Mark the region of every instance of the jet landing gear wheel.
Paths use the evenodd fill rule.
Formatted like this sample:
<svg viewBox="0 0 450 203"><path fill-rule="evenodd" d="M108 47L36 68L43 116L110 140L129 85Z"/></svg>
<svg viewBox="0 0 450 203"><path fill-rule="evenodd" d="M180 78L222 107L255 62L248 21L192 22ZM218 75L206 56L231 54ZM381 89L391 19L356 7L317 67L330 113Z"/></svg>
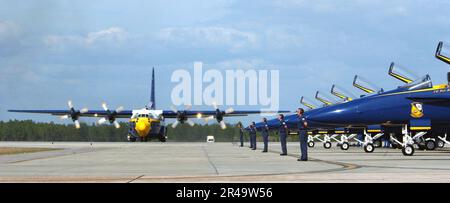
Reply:
<svg viewBox="0 0 450 203"><path fill-rule="evenodd" d="M129 142L135 142L136 141L136 137L129 135L128 134L127 138Z"/></svg>
<svg viewBox="0 0 450 203"><path fill-rule="evenodd" d="M411 145L406 145L402 150L403 155L407 156L411 156L415 153L413 152L415 151L413 146Z"/></svg>
<svg viewBox="0 0 450 203"><path fill-rule="evenodd" d="M342 150L348 150L349 148L349 143L347 142L343 142L345 143L342 143L340 147L341 147Z"/></svg>
<svg viewBox="0 0 450 203"><path fill-rule="evenodd" d="M166 142L166 137L164 136L160 136L159 139L160 142Z"/></svg>
<svg viewBox="0 0 450 203"><path fill-rule="evenodd" d="M364 151L367 153L372 153L373 152L375 148L373 144L370 143L364 146Z"/></svg>
<svg viewBox="0 0 450 203"><path fill-rule="evenodd" d="M331 142L325 142L323 145L325 149L330 149L332 145Z"/></svg>
<svg viewBox="0 0 450 203"><path fill-rule="evenodd" d="M431 140L427 140L425 143L425 146L427 150L435 150L436 146L436 145L435 141Z"/></svg>
<svg viewBox="0 0 450 203"><path fill-rule="evenodd" d="M142 142L147 142L148 141L148 137L139 137L139 141Z"/></svg>
<svg viewBox="0 0 450 203"><path fill-rule="evenodd" d="M311 141L309 142L308 143L308 147L313 148L315 145L316 144L312 141Z"/></svg>
<svg viewBox="0 0 450 203"><path fill-rule="evenodd" d="M437 147L439 148L443 148L445 146L445 142L441 140L438 140L437 143Z"/></svg>

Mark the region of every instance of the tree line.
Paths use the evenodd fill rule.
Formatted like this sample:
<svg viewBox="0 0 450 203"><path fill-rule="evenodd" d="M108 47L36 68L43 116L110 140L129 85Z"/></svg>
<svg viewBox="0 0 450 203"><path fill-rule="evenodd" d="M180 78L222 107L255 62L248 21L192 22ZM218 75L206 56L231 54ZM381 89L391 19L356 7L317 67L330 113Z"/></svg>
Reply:
<svg viewBox="0 0 450 203"><path fill-rule="evenodd" d="M123 142L127 141L128 127L128 122L120 122L121 128L117 129L113 126L109 125L101 125L81 123L81 129L76 129L73 124L64 124L36 122L31 120L9 120L8 122L0 121L0 141L82 141L105 142ZM225 130L221 129L219 124L196 124L192 127L186 124L181 124L174 128L168 126L168 142L205 142L208 135L214 135L216 142L238 142L240 133L237 124L228 124ZM270 141L279 141L278 134L275 132L270 132ZM247 132L244 132L244 142L248 142L249 137ZM297 136L290 136L288 140L293 141L297 139ZM258 132L258 140L261 141L262 139Z"/></svg>

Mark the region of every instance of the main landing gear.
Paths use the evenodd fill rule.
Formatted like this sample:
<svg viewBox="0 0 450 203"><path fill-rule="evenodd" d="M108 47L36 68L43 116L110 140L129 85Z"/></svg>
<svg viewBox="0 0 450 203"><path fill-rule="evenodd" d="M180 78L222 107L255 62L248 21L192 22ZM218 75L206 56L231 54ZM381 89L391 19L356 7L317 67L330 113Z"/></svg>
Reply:
<svg viewBox="0 0 450 203"><path fill-rule="evenodd" d="M366 153L370 153L374 152L375 148L375 144L373 143L376 143L380 137L384 135L383 133L379 133L372 137L371 135L364 132L365 137L363 142L360 140L355 138L355 140L356 140L363 146L364 150ZM379 144L380 146L382 145L380 144Z"/></svg>
<svg viewBox="0 0 450 203"><path fill-rule="evenodd" d="M311 148L315 146L315 142L314 140L316 139L323 143L323 147L326 149L330 149L332 146L331 140L329 135L325 134L323 139L321 139L319 138L320 134L318 134L314 136L310 135L308 137L308 147L312 147Z"/></svg>
<svg viewBox="0 0 450 203"><path fill-rule="evenodd" d="M428 132L419 132L413 137L412 137L410 132L408 132L408 126L405 125L402 129L403 138L402 142L399 141L392 136L391 135L391 139L399 145L401 146L403 155L407 156L411 156L414 155L415 150L414 147L415 141L413 140L420 140ZM431 141L433 140L428 140Z"/></svg>
<svg viewBox="0 0 450 203"><path fill-rule="evenodd" d="M439 148L443 148L445 145L446 144L450 145L450 142L448 141L447 140L447 135L446 133L444 137L442 137L438 136L438 140L439 139L437 143L437 147Z"/></svg>
<svg viewBox="0 0 450 203"><path fill-rule="evenodd" d="M341 139L339 140L335 138L338 135L332 136L330 137L336 141L338 146L340 146L341 149L346 151L347 150L348 150L350 146L349 141L351 139L356 136L356 134L352 134L349 136L348 136L344 134L342 134L341 137Z"/></svg>
<svg viewBox="0 0 450 203"><path fill-rule="evenodd" d="M316 136L308 135L308 139L307 144L308 142L308 147L313 148L315 146L314 137Z"/></svg>

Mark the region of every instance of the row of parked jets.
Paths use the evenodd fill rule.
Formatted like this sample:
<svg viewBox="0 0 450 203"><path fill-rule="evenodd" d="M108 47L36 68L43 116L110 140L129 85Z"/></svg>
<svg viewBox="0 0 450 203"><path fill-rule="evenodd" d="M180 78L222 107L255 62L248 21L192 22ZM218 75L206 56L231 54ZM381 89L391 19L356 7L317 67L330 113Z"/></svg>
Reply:
<svg viewBox="0 0 450 203"><path fill-rule="evenodd" d="M450 130L450 71L447 75L448 84L433 85L429 75L420 77L395 63L390 63L388 74L405 84L387 92L358 75L354 77L353 86L366 93L357 98L353 95L339 86L333 85L330 92L340 100L336 102L318 91L314 97L324 105L318 107L302 96L300 103L309 109L304 115L308 122L308 146L313 148L316 142L321 142L326 149L332 148L332 141L343 150L348 150L350 146L350 141L356 142L363 146L365 152L370 153L374 151L376 147L382 147L381 137L387 137L391 140L393 147L401 149L404 156L412 156L416 149L434 150L436 148L441 148L450 143L446 138ZM443 42L439 42L435 54L436 58L450 65L450 46ZM285 121L292 134L296 134L298 118L296 114L285 116ZM266 121L270 130L277 130L280 126L280 121L276 119ZM262 130L266 124L261 122L256 124L257 130Z"/></svg>

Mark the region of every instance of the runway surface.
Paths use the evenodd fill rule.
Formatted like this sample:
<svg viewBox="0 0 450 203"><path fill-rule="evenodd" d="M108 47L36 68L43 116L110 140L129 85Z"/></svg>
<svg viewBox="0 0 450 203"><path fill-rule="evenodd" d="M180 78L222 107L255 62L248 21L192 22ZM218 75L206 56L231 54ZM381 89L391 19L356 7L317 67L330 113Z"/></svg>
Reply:
<svg viewBox="0 0 450 203"><path fill-rule="evenodd" d="M298 143L289 143L288 148L289 156L279 157L279 143L270 143L270 153L261 153L260 149L253 151L246 146L242 148L232 143L159 143L155 142L147 143L85 143L72 142L56 143L46 142L0 142L0 147L35 147L56 148L60 150L24 154L6 155L0 156L0 182L162 182L450 182L450 152L445 149L437 151L417 151L413 157L406 157L402 155L400 150L377 148L373 154L364 153L362 148L352 147L347 151L343 151L335 146L330 149L325 149L318 143L315 148L309 148L310 162L297 162L299 150ZM263 143L257 143L260 148Z"/></svg>

